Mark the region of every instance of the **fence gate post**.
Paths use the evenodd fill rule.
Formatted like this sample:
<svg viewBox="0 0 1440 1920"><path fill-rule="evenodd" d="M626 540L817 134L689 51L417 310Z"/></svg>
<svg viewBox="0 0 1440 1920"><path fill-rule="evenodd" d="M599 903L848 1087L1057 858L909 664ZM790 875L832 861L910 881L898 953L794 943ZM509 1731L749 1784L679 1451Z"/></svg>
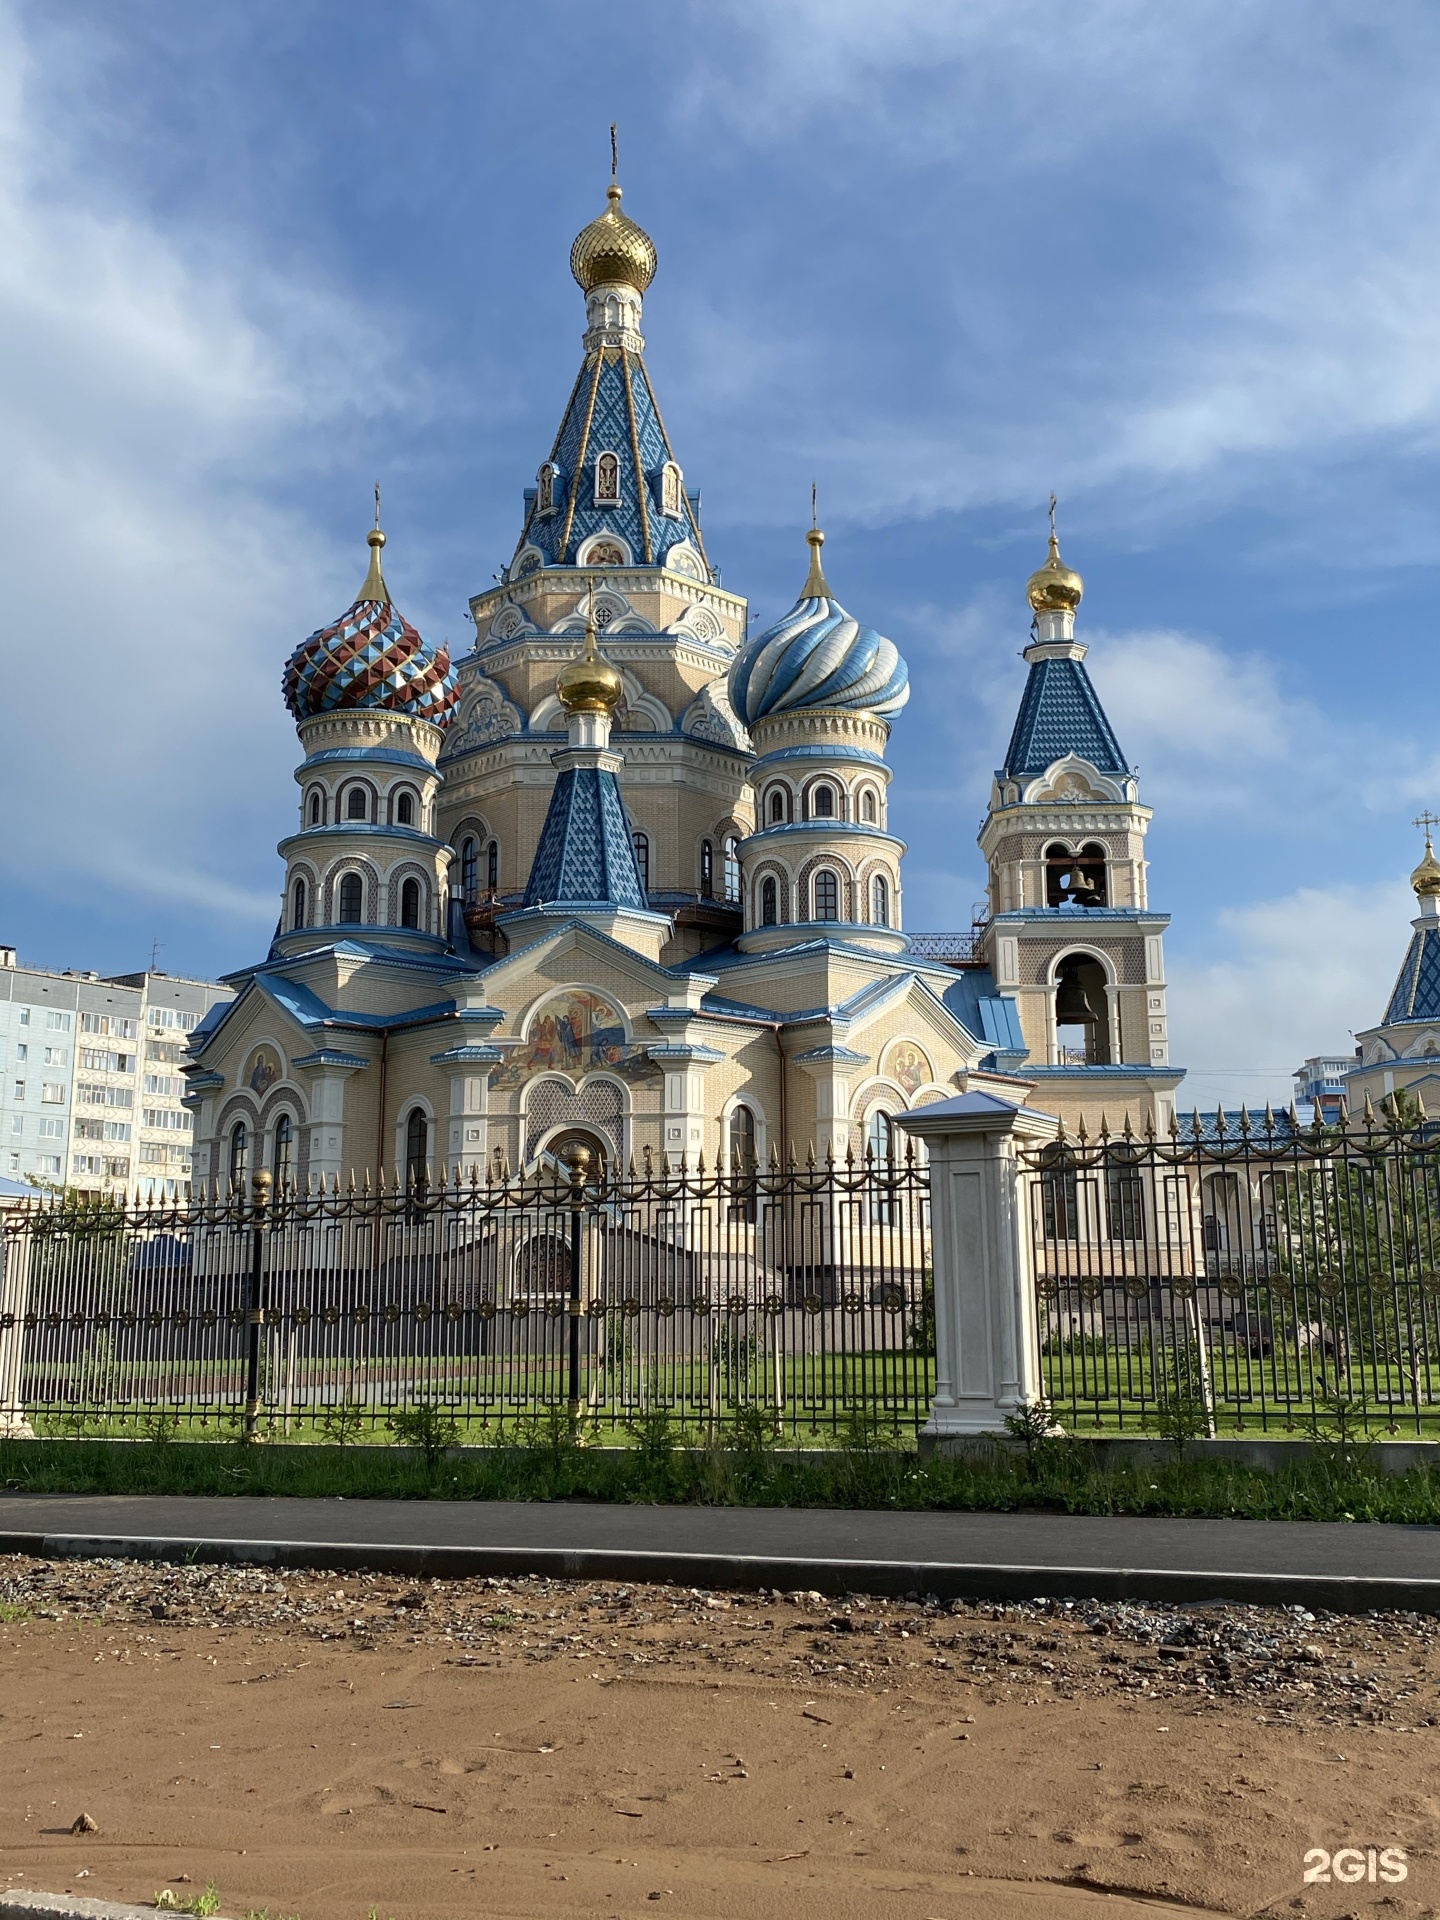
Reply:
<svg viewBox="0 0 1440 1920"><path fill-rule="evenodd" d="M1018 1148L1053 1141L1059 1130L1056 1119L979 1089L895 1116L894 1123L924 1142L929 1158L937 1359L936 1392L924 1434L934 1439L1003 1432L1005 1417L1042 1393L1027 1178L1019 1163Z"/></svg>
<svg viewBox="0 0 1440 1920"><path fill-rule="evenodd" d="M17 1231L0 1234L0 1438L34 1438L26 1413L23 1395L23 1361L26 1332L25 1319L28 1312L33 1235L28 1221Z"/></svg>

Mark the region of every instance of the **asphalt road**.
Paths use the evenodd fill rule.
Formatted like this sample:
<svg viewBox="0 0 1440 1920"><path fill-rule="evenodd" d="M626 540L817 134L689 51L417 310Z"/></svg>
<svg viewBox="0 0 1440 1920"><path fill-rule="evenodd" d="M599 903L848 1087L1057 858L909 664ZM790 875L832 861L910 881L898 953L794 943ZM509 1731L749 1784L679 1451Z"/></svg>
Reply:
<svg viewBox="0 0 1440 1920"><path fill-rule="evenodd" d="M599 1579L670 1580L689 1585L1031 1598L1042 1595L1169 1600L1233 1599L1356 1610L1399 1606L1440 1613L1440 1528L1391 1525L1015 1514L680 1507L599 1504L98 1496L0 1495L0 1552L178 1558L397 1571L432 1577L529 1572Z"/></svg>

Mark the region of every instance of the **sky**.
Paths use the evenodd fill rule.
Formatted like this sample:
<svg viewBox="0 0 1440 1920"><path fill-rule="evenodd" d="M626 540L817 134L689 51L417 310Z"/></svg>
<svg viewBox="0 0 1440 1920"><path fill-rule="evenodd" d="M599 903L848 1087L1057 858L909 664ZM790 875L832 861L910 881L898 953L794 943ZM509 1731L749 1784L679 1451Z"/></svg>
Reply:
<svg viewBox="0 0 1440 1920"><path fill-rule="evenodd" d="M812 479L818 484L829 581L849 610L898 642L915 689L890 746L910 928L965 928L984 885L974 838L1023 686L1024 579L1043 558L1047 493L1057 491L1064 557L1084 575L1089 668L1152 807L1150 903L1167 912L1172 1057L1191 1071L1181 1102L1288 1100L1292 1068L1378 1020L1407 939L1419 809L1440 806L1433 637L1440 573L1440 11L1420 0L1371 9L1315 0L613 0L603 9L570 0L259 0L213 9L178 0L0 0L0 511L11 691L0 707L0 934L31 965L217 974L261 956L279 911L276 841L294 825L296 741L278 691L284 657L355 595L376 478L384 486L387 577L401 610L428 635L465 645L468 599L505 564L578 365L584 304L567 271L572 235L604 206L610 120L618 120L625 207L654 237L661 265L645 306L648 365L723 581L768 622L799 593Z"/></svg>

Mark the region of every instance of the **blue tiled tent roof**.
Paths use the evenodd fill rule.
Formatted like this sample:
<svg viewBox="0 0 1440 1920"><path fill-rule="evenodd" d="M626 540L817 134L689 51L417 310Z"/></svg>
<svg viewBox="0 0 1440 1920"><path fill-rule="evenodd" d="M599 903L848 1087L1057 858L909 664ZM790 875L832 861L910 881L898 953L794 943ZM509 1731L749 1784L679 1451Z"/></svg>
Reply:
<svg viewBox="0 0 1440 1920"><path fill-rule="evenodd" d="M589 352L573 388L548 462L556 469L553 509L542 513L533 489L527 499L527 514L516 552L527 545L538 548L548 565L572 565L578 548L592 534L609 531L624 539L636 564L663 565L667 550L686 540L704 557L704 549L695 502L681 490L678 517L662 514L661 468L674 458L643 360L626 349L609 344ZM601 452L614 452L620 464L620 504L612 506L595 504L595 460Z"/></svg>
<svg viewBox="0 0 1440 1920"><path fill-rule="evenodd" d="M1414 932L1384 1016L1384 1025L1413 1020L1440 1020L1440 928L1425 925Z"/></svg>
<svg viewBox="0 0 1440 1920"><path fill-rule="evenodd" d="M605 904L642 911L648 910L646 896L641 884L630 825L615 775L603 769L564 768L556 782L527 885L524 905L530 907L545 904Z"/></svg>
<svg viewBox="0 0 1440 1920"><path fill-rule="evenodd" d="M1042 773L1056 761L1070 754L1080 756L1102 773L1125 774L1129 768L1081 660L1053 658L1033 661L1002 771L1022 778Z"/></svg>

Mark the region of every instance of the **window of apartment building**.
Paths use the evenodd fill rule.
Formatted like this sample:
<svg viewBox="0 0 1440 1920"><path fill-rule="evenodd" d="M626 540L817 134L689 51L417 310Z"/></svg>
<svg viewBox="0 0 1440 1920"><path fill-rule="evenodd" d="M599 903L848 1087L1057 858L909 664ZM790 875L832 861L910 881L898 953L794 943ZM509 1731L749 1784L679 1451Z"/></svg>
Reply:
<svg viewBox="0 0 1440 1920"><path fill-rule="evenodd" d="M36 1157L36 1170L40 1175L60 1176L62 1169L62 1156L41 1154Z"/></svg>
<svg viewBox="0 0 1440 1920"><path fill-rule="evenodd" d="M65 1104L65 1086L63 1082L42 1082L41 1099L43 1104L61 1105Z"/></svg>
<svg viewBox="0 0 1440 1920"><path fill-rule="evenodd" d="M143 1090L145 1094L178 1099L184 1091L184 1082L179 1076L148 1073L143 1077Z"/></svg>
<svg viewBox="0 0 1440 1920"><path fill-rule="evenodd" d="M101 1084L77 1083L76 1094L77 1103L94 1106L102 1106L127 1109L133 1107L133 1089Z"/></svg>
<svg viewBox="0 0 1440 1920"><path fill-rule="evenodd" d="M24 1125L24 1118L20 1115L13 1115L11 1123L11 1134L17 1136L23 1133Z"/></svg>
<svg viewBox="0 0 1440 1920"><path fill-rule="evenodd" d="M146 1047L146 1059L151 1062L166 1064L182 1064L187 1056L187 1049L182 1042L160 1040L149 1038Z"/></svg>
<svg viewBox="0 0 1440 1920"><path fill-rule="evenodd" d="M139 1151L139 1163L143 1166L167 1166L179 1168L188 1174L191 1166L190 1154L187 1148L180 1144L147 1141L141 1143Z"/></svg>
<svg viewBox="0 0 1440 1920"><path fill-rule="evenodd" d="M18 1011L18 1024L25 1027L30 1026L30 1017L31 1009L28 1007L21 1007Z"/></svg>
<svg viewBox="0 0 1440 1920"><path fill-rule="evenodd" d="M145 1128L156 1131L191 1131L193 1127L193 1116L185 1110L145 1108L142 1114L142 1123Z"/></svg>
<svg viewBox="0 0 1440 1920"><path fill-rule="evenodd" d="M75 1138L96 1141L104 1141L125 1144L130 1142L132 1135L131 1123L118 1121L103 1121L98 1119L78 1118L75 1124Z"/></svg>
<svg viewBox="0 0 1440 1920"><path fill-rule="evenodd" d="M69 1049L65 1047L53 1046L46 1046L44 1050L44 1064L48 1066L67 1066L69 1062Z"/></svg>
<svg viewBox="0 0 1440 1920"><path fill-rule="evenodd" d="M25 1099L26 1089L26 1082L22 1079L18 1079L13 1082L14 1088L14 1097L15 1101L20 1102Z"/></svg>
<svg viewBox="0 0 1440 1920"><path fill-rule="evenodd" d="M56 1118L42 1118L39 1123L39 1134L42 1139L63 1139L65 1135L65 1120Z"/></svg>
<svg viewBox="0 0 1440 1920"><path fill-rule="evenodd" d="M186 1032L192 1031L201 1018L200 1014L172 1008L153 1006L148 1009L147 1020L150 1029L176 1029Z"/></svg>
<svg viewBox="0 0 1440 1920"><path fill-rule="evenodd" d="M20 1166L20 1154L17 1152L11 1152L9 1159L9 1168L11 1173L18 1173Z"/></svg>
<svg viewBox="0 0 1440 1920"><path fill-rule="evenodd" d="M137 1038L138 1024L136 1020L115 1015L89 1012L81 1014L81 1033L124 1039ZM65 1019L68 1027L69 1015Z"/></svg>
<svg viewBox="0 0 1440 1920"><path fill-rule="evenodd" d="M57 1032L69 1032L71 1028L71 1013L54 1010L47 1010L46 1017L46 1030Z"/></svg>
<svg viewBox="0 0 1440 1920"><path fill-rule="evenodd" d="M16 1047L16 1061L19 1063L28 1061L28 1045L25 1043L19 1043Z"/></svg>
<svg viewBox="0 0 1440 1920"><path fill-rule="evenodd" d="M132 1053L106 1049L81 1047L80 1052L80 1065L84 1070L126 1074L134 1072L136 1056Z"/></svg>

